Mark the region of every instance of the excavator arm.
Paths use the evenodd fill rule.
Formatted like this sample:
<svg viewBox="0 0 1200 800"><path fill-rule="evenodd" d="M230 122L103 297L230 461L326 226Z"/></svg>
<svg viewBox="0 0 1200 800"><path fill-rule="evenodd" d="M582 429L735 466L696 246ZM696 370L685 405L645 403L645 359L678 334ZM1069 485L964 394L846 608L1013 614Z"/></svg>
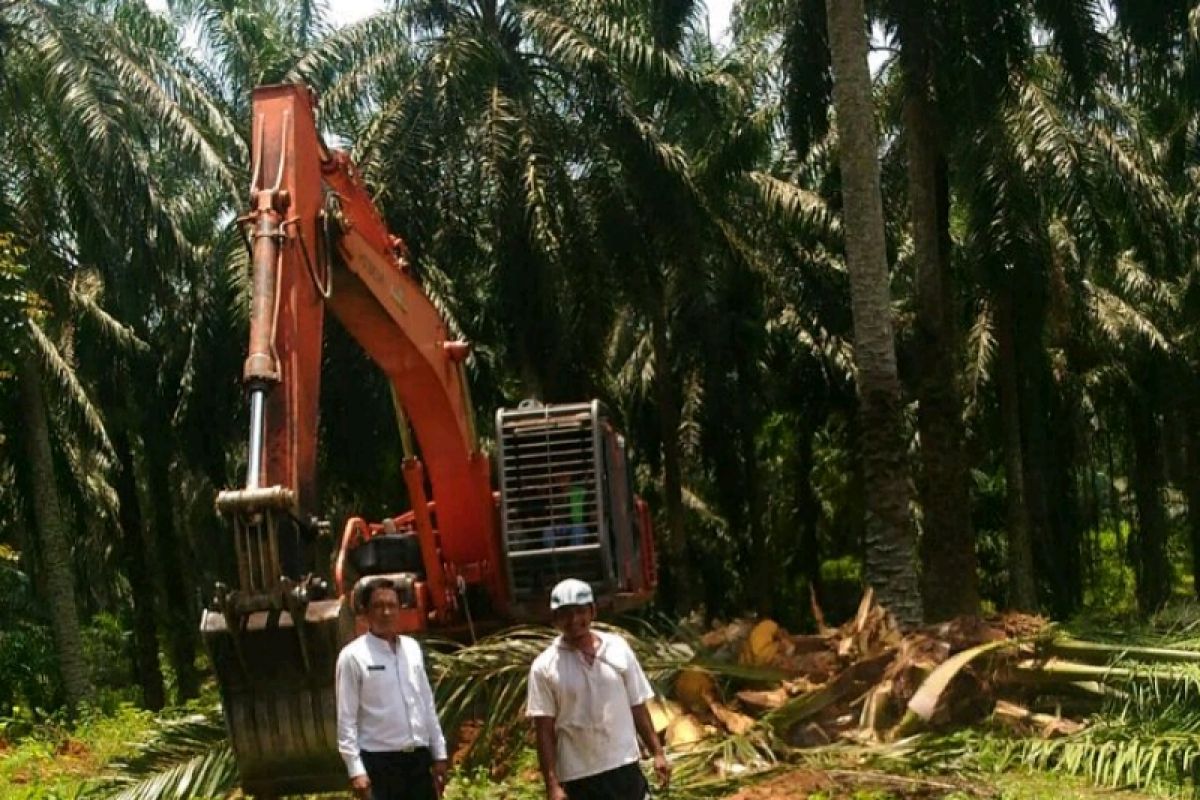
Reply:
<svg viewBox="0 0 1200 800"><path fill-rule="evenodd" d="M240 218L251 253L252 284L249 347L242 374L251 412L245 486L219 493L216 506L232 523L238 572L237 588L219 587L201 625L217 674L245 792L261 796L344 787L345 773L336 754L333 673L337 652L354 632L353 613L343 571L346 553L400 520L419 544L420 564L402 575L411 598L403 622L410 631L453 628L470 612L469 596L499 617L507 608L489 460L479 449L464 369L469 346L449 336L445 323L409 269L404 242L390 234L348 155L325 147L317 129L312 92L297 84L257 88L253 94L251 209ZM315 568L307 544L321 525L316 475L319 393L324 314L331 312L386 375L392 390L406 450L403 471L413 510L380 526L356 518L348 521L335 574L336 594Z"/></svg>
<svg viewBox="0 0 1200 800"><path fill-rule="evenodd" d="M401 425L412 425L424 462L407 452L404 473L414 507L425 506L425 473L436 510L436 539L427 514L415 514L435 615L442 621L451 614L459 584L482 584L497 609L505 603L488 459L478 448L473 412L462 365L470 347L449 337L445 323L410 271L403 242L390 233L347 154L326 148L317 130L310 90L294 84L257 88L253 97L251 209L242 219L252 234L252 306L249 351L242 374L250 397L249 465L245 490L222 493L222 510L252 515L287 497L291 512L301 521L316 518L316 441L323 319L328 308L388 378L399 408ZM248 588L257 588L293 568L286 557Z"/></svg>

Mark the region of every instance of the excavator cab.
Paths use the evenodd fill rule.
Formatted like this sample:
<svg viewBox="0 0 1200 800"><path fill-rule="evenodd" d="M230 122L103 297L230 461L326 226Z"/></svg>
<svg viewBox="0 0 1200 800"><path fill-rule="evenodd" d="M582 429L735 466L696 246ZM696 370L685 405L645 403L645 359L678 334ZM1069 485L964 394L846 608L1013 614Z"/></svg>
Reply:
<svg viewBox="0 0 1200 800"><path fill-rule="evenodd" d="M655 584L653 536L646 505L633 494L624 439L612 425L608 411L600 402L546 405L527 400L514 409L500 409L496 414L502 540L512 604L523 619L546 618L548 592L561 578L574 577L590 582L601 610L621 611L648 601Z"/></svg>

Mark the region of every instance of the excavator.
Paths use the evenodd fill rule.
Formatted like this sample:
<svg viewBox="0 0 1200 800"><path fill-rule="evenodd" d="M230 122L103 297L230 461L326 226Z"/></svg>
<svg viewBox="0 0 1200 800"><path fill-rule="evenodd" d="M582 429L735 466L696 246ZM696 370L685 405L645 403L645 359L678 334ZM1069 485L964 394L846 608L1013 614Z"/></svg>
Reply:
<svg viewBox="0 0 1200 800"><path fill-rule="evenodd" d="M562 576L589 580L601 610L622 611L647 603L657 583L651 514L632 488L623 438L600 401L548 404L528 400L495 413L495 454L482 451L465 369L471 346L452 335L413 271L404 241L390 233L349 155L326 146L318 128L315 94L303 85L260 86L252 95L250 208L239 220L251 256L250 340L242 371L250 418L245 486L219 492L215 504L232 531L237 586L217 584L201 621L201 632L214 667L244 793L265 798L342 789L348 780L336 749L334 669L339 649L364 628L352 602L358 582L383 574L401 586L403 630L465 641L485 630L547 618L547 590ZM333 529L320 510L316 470L323 321L331 312L381 370L391 389L403 451L402 471L410 508L384 520L346 519L331 564L319 565L316 544Z"/></svg>

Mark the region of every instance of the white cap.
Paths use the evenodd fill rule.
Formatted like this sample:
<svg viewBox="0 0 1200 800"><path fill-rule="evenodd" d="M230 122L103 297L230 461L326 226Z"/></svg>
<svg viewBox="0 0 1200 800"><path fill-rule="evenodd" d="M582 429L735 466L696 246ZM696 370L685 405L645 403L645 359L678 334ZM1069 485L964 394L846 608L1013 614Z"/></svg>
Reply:
<svg viewBox="0 0 1200 800"><path fill-rule="evenodd" d="M592 604L594 600L592 589L586 582L572 578L568 578L558 583L552 590L550 598L550 610L555 610L563 606Z"/></svg>

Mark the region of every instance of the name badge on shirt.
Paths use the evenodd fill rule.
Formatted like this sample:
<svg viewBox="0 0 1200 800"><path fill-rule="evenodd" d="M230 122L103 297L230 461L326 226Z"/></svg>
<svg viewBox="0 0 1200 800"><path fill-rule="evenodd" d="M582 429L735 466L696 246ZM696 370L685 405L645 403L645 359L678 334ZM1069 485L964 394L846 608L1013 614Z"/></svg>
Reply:
<svg viewBox="0 0 1200 800"><path fill-rule="evenodd" d="M384 665L368 665L367 667L368 671L384 671L387 667Z"/></svg>

